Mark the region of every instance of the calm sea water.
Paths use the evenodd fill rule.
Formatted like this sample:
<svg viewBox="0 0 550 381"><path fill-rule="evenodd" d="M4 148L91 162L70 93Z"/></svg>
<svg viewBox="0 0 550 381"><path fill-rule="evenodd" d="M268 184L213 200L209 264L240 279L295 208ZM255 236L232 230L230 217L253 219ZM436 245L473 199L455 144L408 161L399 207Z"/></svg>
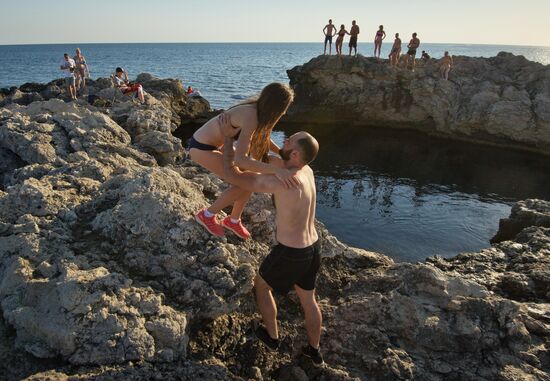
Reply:
<svg viewBox="0 0 550 381"><path fill-rule="evenodd" d="M509 151L466 144L456 145L443 140L416 137L403 131L365 130L352 131L348 127L282 126L283 130L273 133L278 140L298 129L311 130L319 140L322 148L313 166L317 175L318 197L318 216L337 237L348 244L384 253L399 261L417 261L434 254L449 256L465 251L474 251L489 246L489 240L497 230L499 219L508 216L513 201L531 197L550 199L550 161L541 158ZM126 68L132 77L144 71L163 78L172 77L199 89L215 108L226 108L258 92L266 84L274 81L287 82L286 70L301 64L322 53L322 43L250 44L79 44L91 68L92 77L107 77L117 65ZM60 76L58 65L64 52L73 53L77 45L26 45L22 46L0 46L0 87L16 86L28 82L47 82ZM455 55L492 57L501 51L507 51L544 64L550 64L550 47L441 44L423 44L420 48L439 58L446 49ZM359 52L371 56L373 44L359 43ZM391 44L385 43L381 55L387 56Z"/></svg>
<svg viewBox="0 0 550 381"><path fill-rule="evenodd" d="M302 64L323 52L323 43L223 43L197 44L183 43L181 44L85 44L0 46L0 87L18 86L26 82L47 82L61 76L58 67L65 51L74 56L75 47L80 47L88 61L93 78L109 76L117 66L125 67L132 77L144 71L163 78L170 77L181 79L185 85L189 84L199 89L215 108L225 108L242 100L260 91L263 86L273 81L288 82L286 70ZM454 55L462 55L491 57L502 51L506 51L522 55L531 60L550 65L550 47L537 47L490 45L446 44L422 44L420 50L425 50L435 57L441 57L446 49ZM371 57L373 50L373 43L359 43L358 52ZM382 45L382 56L386 58L391 47L390 42Z"/></svg>

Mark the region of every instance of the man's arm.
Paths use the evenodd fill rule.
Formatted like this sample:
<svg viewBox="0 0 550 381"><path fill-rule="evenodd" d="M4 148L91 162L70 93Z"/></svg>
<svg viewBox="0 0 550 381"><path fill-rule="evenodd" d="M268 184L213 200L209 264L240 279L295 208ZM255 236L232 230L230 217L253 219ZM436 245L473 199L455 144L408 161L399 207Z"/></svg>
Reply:
<svg viewBox="0 0 550 381"><path fill-rule="evenodd" d="M268 174L261 174L253 172L243 172L234 164L234 157L233 138L225 136L223 155L224 175L224 179L231 184L236 185L248 191L264 193L275 193L281 190L286 189L281 181L276 176Z"/></svg>

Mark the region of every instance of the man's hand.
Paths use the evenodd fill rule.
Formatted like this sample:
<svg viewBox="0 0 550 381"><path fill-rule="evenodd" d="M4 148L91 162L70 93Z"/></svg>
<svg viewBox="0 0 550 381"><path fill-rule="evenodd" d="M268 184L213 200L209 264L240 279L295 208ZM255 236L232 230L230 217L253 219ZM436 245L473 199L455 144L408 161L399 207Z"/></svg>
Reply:
<svg viewBox="0 0 550 381"><path fill-rule="evenodd" d="M296 176L296 174L297 170L291 170L284 168L280 168L276 171L275 175L284 185L287 188L298 188L301 186L301 182Z"/></svg>
<svg viewBox="0 0 550 381"><path fill-rule="evenodd" d="M220 130L224 137L226 138L230 138L234 139L235 135L239 132L239 129L233 127L231 123L231 119L229 114L225 113L222 113L218 115L218 122L220 126Z"/></svg>

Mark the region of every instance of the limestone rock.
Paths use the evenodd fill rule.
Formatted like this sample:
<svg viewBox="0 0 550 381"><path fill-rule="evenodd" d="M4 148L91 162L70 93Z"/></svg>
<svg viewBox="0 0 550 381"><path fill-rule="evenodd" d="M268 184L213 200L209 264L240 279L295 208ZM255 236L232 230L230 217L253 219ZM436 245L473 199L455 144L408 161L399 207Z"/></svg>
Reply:
<svg viewBox="0 0 550 381"><path fill-rule="evenodd" d="M393 68L384 60L380 62L373 58L341 56L320 56L301 66L296 67L288 71L290 82L296 93L295 101L289 110L286 120L291 122L326 123L336 123L393 128L411 128L430 134L484 143L499 144L550 154L550 120L547 107L550 103L550 66L545 66L508 53L501 53L497 56L490 58L453 57L454 65L449 81L440 79L438 60L430 60L420 65L414 73L401 68Z"/></svg>

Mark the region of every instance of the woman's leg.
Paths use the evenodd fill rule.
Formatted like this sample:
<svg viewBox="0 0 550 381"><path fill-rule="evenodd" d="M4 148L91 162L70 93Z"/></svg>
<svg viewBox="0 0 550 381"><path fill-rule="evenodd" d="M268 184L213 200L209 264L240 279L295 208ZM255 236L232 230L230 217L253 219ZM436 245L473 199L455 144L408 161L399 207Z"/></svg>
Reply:
<svg viewBox="0 0 550 381"><path fill-rule="evenodd" d="M243 209L251 194L252 193L235 186L231 186L219 196L217 200L207 209L210 213L217 214L224 208L234 203L233 213L231 213L231 217L235 219L239 219ZM190 159L223 179L224 178L223 167L223 154L219 151L205 151L194 148L190 150Z"/></svg>

